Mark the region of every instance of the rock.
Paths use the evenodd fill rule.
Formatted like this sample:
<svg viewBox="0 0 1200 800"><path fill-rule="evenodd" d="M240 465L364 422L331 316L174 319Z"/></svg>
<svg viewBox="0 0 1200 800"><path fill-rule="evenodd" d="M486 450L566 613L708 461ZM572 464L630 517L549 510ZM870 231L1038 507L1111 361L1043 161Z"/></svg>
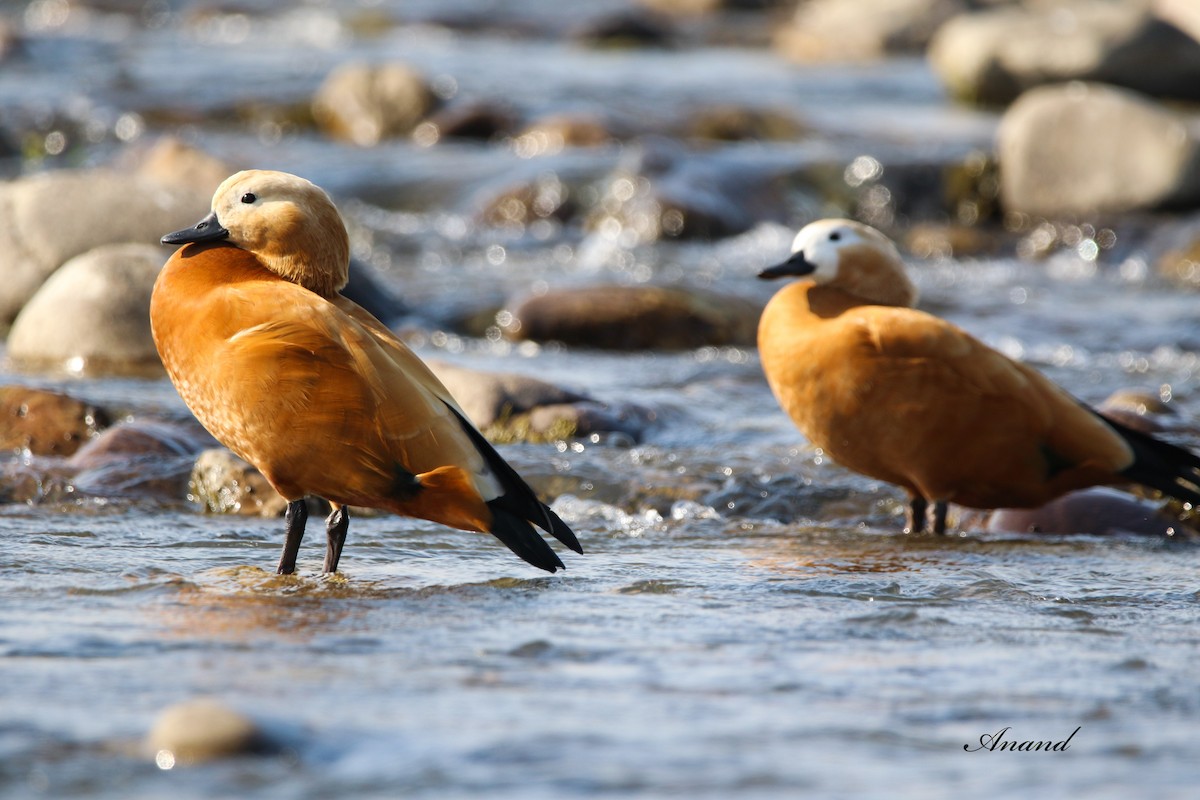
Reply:
<svg viewBox="0 0 1200 800"><path fill-rule="evenodd" d="M1149 258L1156 272L1173 283L1189 289L1200 289L1200 214L1194 214L1175 222L1161 227L1155 236Z"/></svg>
<svg viewBox="0 0 1200 800"><path fill-rule="evenodd" d="M144 152L140 153L134 162L138 174L161 185L178 187L204 197L211 197L222 181L239 169L173 136L163 136Z"/></svg>
<svg viewBox="0 0 1200 800"><path fill-rule="evenodd" d="M653 241L660 238L709 239L740 234L762 221L778 221L783 209L788 207L779 175L766 168L739 162L722 149L706 154L689 153L674 141L657 138L645 138L609 180L606 190L585 221L588 228L625 241L631 237L636 242Z"/></svg>
<svg viewBox="0 0 1200 800"><path fill-rule="evenodd" d="M638 286L602 286L552 291L540 296L531 296L517 304L504 331L512 339L539 341L557 341L574 346L620 350L660 349L674 350L713 345L750 345L755 342L758 319L761 309L753 301L702 290L642 285Z"/></svg>
<svg viewBox="0 0 1200 800"><path fill-rule="evenodd" d="M147 736L147 746L153 754L157 765L163 769L235 756L267 753L275 750L263 729L251 718L214 699L198 698L170 706L158 716Z"/></svg>
<svg viewBox="0 0 1200 800"><path fill-rule="evenodd" d="M108 411L89 403L56 392L21 386L2 386L0 390L0 448L7 450L27 450L33 455L69 456L101 429L111 424Z"/></svg>
<svg viewBox="0 0 1200 800"><path fill-rule="evenodd" d="M102 246L72 259L52 275L22 309L13 324L8 341L8 356L21 370L64 369L74 373L100 374L111 373L124 374L157 371L160 362L151 334L149 319L150 297L154 281L165 260L162 247L145 244L115 244Z"/></svg>
<svg viewBox="0 0 1200 800"><path fill-rule="evenodd" d="M104 244L133 242L156 243L164 233L190 225L209 211L211 195L164 186L144 178L104 169L48 172L0 184L0 276L0 326L8 325L51 273L70 258ZM163 250L162 264L169 251Z"/></svg>
<svg viewBox="0 0 1200 800"><path fill-rule="evenodd" d="M1190 206L1200 202L1200 132L1188 118L1137 93L1098 84L1073 84L1036 88L1021 96L1003 116L997 138L1002 200L1006 210L1046 217L1078 216Z"/></svg>
<svg viewBox="0 0 1200 800"><path fill-rule="evenodd" d="M1039 508L1033 509L997 509L987 517L986 529L995 532L1034 533L1087 533L1101 535L1127 533L1160 536L1171 536L1186 529L1177 519L1164 513L1154 504L1131 495L1108 487L1095 487L1069 493Z"/></svg>
<svg viewBox="0 0 1200 800"><path fill-rule="evenodd" d="M590 19L570 32L570 39L585 45L601 48L668 47L672 45L672 31L665 19L656 14L650 14L638 9L630 9Z"/></svg>
<svg viewBox="0 0 1200 800"><path fill-rule="evenodd" d="M425 78L409 66L399 63L375 65L353 63L338 67L329 74L317 91L312 102L312 112L318 127L331 137L366 147L375 145L384 139L408 135L436 106L436 97Z"/></svg>
<svg viewBox="0 0 1200 800"><path fill-rule="evenodd" d="M520 374L481 371L469 369L438 360L430 360L426 363L452 395L471 421L481 429L486 429L500 422L528 412L540 406L567 404L588 400L586 396L566 390L544 381Z"/></svg>
<svg viewBox="0 0 1200 800"><path fill-rule="evenodd" d="M963 0L810 0L799 5L789 24L780 27L773 42L776 52L795 62L857 61L881 58L887 54L921 52L941 24L963 9Z"/></svg>
<svg viewBox="0 0 1200 800"><path fill-rule="evenodd" d="M195 456L205 449L217 446L215 440L197 424L188 425L161 421L137 419L120 423L108 428L82 446L67 462L66 466L76 471L71 481L77 490L96 496L131 495L149 495L168 500L177 500L185 495Z"/></svg>
<svg viewBox="0 0 1200 800"><path fill-rule="evenodd" d="M1100 414L1119 423L1148 434L1156 434L1169 427L1162 421L1168 417L1175 416L1175 410L1166 403L1158 393L1126 389L1115 391L1096 408Z"/></svg>
<svg viewBox="0 0 1200 800"><path fill-rule="evenodd" d="M652 410L633 404L609 405L532 377L518 374L472 370L437 360L426 362L455 399L471 421L491 440L498 443L525 441L550 441L567 438L616 434L633 443L641 440L647 429L657 421L657 415Z"/></svg>
<svg viewBox="0 0 1200 800"><path fill-rule="evenodd" d="M1120 3L1101 0L1068 0L1056 3L996 8L954 17L941 27L931 41L928 53L933 68L952 95L969 102L1005 105L1024 91L1043 84L1076 80L1106 82L1155 96L1200 100L1200 42L1165 20L1148 12L1146 2Z"/></svg>
<svg viewBox="0 0 1200 800"><path fill-rule="evenodd" d="M486 225L501 227L523 228L531 223L544 219L566 222L578 213L580 207L567 184L556 173L546 173L529 182L503 188L474 202L482 208L477 215L478 219Z"/></svg>
<svg viewBox="0 0 1200 800"><path fill-rule="evenodd" d="M658 416L654 411L643 406L632 404L611 405L585 400L577 403L539 406L528 413L529 428L535 439L579 438L592 436L605 437L615 433L629 444L640 442L648 429L657 422Z"/></svg>
<svg viewBox="0 0 1200 800"><path fill-rule="evenodd" d="M608 145L615 137L598 117L584 114L555 114L536 120L513 139L513 150L523 158L557 154L567 147L595 147Z"/></svg>
<svg viewBox="0 0 1200 800"><path fill-rule="evenodd" d="M685 123L681 134L689 138L718 141L786 141L801 138L805 133L805 128L793 116L771 109L764 109L733 105L721 105L698 109Z"/></svg>
<svg viewBox="0 0 1200 800"><path fill-rule="evenodd" d="M201 504L205 510L214 513L227 513L268 517L281 516L286 509L287 501L274 490L258 470L225 448L213 448L200 453L194 462L189 481L189 498Z"/></svg>
<svg viewBox="0 0 1200 800"><path fill-rule="evenodd" d="M471 102L457 102L435 112L414 131L413 138L420 144L427 146L446 138L484 140L496 139L513 131L517 123L515 114L507 107L485 101Z"/></svg>

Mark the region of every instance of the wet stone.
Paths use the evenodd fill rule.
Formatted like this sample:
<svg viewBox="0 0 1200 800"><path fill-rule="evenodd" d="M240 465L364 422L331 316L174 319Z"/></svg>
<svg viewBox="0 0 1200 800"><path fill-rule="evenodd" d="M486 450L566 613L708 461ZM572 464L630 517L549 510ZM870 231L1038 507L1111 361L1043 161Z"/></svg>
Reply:
<svg viewBox="0 0 1200 800"><path fill-rule="evenodd" d="M75 471L71 482L78 491L97 496L131 495L152 496L165 501L177 501L186 494L195 456L207 448L216 447L216 442L197 424L136 419L119 423L106 429L79 449L67 462L66 466Z"/></svg>
<svg viewBox="0 0 1200 800"><path fill-rule="evenodd" d="M437 99L425 77L407 64L394 62L376 65L357 63L343 65L332 71L318 89L312 101L312 114L319 128L330 137L365 147L376 145L385 139L408 135L437 106Z"/></svg>
<svg viewBox="0 0 1200 800"><path fill-rule="evenodd" d="M147 736L146 743L158 766L162 769L237 756L269 753L278 749L261 726L248 716L215 699L197 698L168 707L158 716Z"/></svg>
<svg viewBox="0 0 1200 800"><path fill-rule="evenodd" d="M629 350L657 349L676 350L706 346L749 345L755 342L760 307L752 301L697 289L649 286L600 286L575 289L565 289L527 298L516 305L505 333L512 339L539 341L557 341L570 345L600 349Z"/></svg>
<svg viewBox="0 0 1200 800"><path fill-rule="evenodd" d="M1161 511L1156 504L1107 487L1096 487L1070 493L1036 509L997 509L987 517L987 530L1020 533L1087 533L1099 535L1128 534L1159 536L1175 535L1185 530L1183 524L1177 519Z"/></svg>
<svg viewBox="0 0 1200 800"><path fill-rule="evenodd" d="M7 450L27 450L34 455L68 456L76 452L81 445L111 423L107 411L92 404L56 392L20 386L2 386L0 390L0 448Z"/></svg>
<svg viewBox="0 0 1200 800"><path fill-rule="evenodd" d="M8 355L17 367L29 371L44 369L93 374L135 374L158 371L160 363L149 325L150 296L155 279L165 260L162 247L146 244L114 244L102 246L69 260L44 283L15 318L8 340Z"/></svg>
<svg viewBox="0 0 1200 800"><path fill-rule="evenodd" d="M1156 393L1131 389L1115 391L1098 406L1097 410L1105 417L1144 433L1154 434L1176 425L1178 420L1175 410L1162 400L1161 396Z"/></svg>
<svg viewBox="0 0 1200 800"><path fill-rule="evenodd" d="M794 116L771 109L764 109L732 105L721 105L697 109L684 123L681 134L688 138L712 141L787 141L801 138L807 133L806 128Z"/></svg>
<svg viewBox="0 0 1200 800"><path fill-rule="evenodd" d="M491 140L510 133L515 129L517 122L515 112L504 106L483 101L453 103L435 112L414 131L414 137L419 144L428 145L445 138L483 140Z"/></svg>
<svg viewBox="0 0 1200 800"><path fill-rule="evenodd" d="M213 513L225 513L266 517L281 516L286 509L287 501L277 493L258 470L225 448L214 448L201 452L195 461L189 478L189 498L201 504L206 511Z"/></svg>

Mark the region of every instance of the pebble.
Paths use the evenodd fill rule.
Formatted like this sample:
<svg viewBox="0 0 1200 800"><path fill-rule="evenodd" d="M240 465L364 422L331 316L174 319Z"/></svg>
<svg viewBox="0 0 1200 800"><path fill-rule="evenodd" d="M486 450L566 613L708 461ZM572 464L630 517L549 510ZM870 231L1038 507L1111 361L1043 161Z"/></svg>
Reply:
<svg viewBox="0 0 1200 800"><path fill-rule="evenodd" d="M166 770L177 766L194 764L223 758L264 753L275 749L264 731L253 719L218 700L209 698L197 698L169 706L159 714L145 740L159 768Z"/></svg>

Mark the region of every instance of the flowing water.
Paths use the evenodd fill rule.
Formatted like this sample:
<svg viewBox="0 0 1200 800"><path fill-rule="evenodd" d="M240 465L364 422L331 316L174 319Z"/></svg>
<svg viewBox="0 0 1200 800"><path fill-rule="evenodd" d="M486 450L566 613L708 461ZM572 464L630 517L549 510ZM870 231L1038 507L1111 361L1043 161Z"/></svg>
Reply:
<svg viewBox="0 0 1200 800"><path fill-rule="evenodd" d="M415 333L419 353L481 368L529 373L609 401L655 408L659 420L641 442L613 439L500 448L579 534L587 555L563 554L569 570L550 577L526 566L491 539L392 516L354 518L340 576L319 578L320 535L314 523L295 578L271 575L282 540L282 520L199 514L187 503L98 496L0 508L0 796L9 797L839 797L1189 797L1197 782L1200 553L1190 541L1126 536L965 533L942 538L901 535L903 497L892 488L839 470L808 445L773 403L752 348L623 354ZM804 161L986 147L995 118L950 107L920 61L800 70L757 48L702 46L676 51L591 51L549 35L574 23L567 3L308 4L296 10L216 13L189 28L163 3L125 13L58 16L65 3L0 3L31 29L24 59L0 67L0 109L115 121L125 108L223 109L243 98L304 99L331 65L352 58L402 57L468 94L500 97L530 114L597 105L621 119L673 119L701 102L733 100L793 110L817 131L800 143L729 145L694 155L731 172ZM502 145L392 143L362 151L301 132L199 121L186 134L223 158L302 173L335 192L355 226L357 254L425 320L537 287L669 281L764 300L773 289L752 275L786 252L792 230L774 222L719 242L645 243L564 228L502 233L473 223L476 192L541 173L605 175L628 155L616 146L529 159ZM1067 250L1046 262L982 259L913 264L925 306L1043 370L1089 403L1128 386L1169 395L1185 421L1199 413L1195 298L1159 281L1136 253L1094 261ZM162 708L198 696L212 696L257 718L278 745L275 753L163 770L141 740ZM142 416L187 416L165 379L78 379L2 374L3 382L49 386ZM405 26L361 40L336 21L377 8L423 17L495 14L535 35ZM981 736L1005 730L1008 740L1071 741L1066 752L980 751ZM76 160L101 160L118 142L101 134Z"/></svg>

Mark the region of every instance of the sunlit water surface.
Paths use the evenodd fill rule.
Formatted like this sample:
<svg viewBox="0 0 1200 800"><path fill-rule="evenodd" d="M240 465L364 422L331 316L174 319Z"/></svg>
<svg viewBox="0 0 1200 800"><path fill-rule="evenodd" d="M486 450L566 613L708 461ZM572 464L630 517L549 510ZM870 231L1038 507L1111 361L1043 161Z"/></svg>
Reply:
<svg viewBox="0 0 1200 800"><path fill-rule="evenodd" d="M295 578L271 575L282 537L282 521L199 515L192 507L109 497L0 511L0 795L11 797L735 797L1190 796L1197 782L1199 551L1186 541L967 533L944 538L902 536L902 497L892 488L848 474L815 454L775 406L752 349L713 348L678 354L611 354L460 338L416 336L419 352L475 367L527 372L609 401L642 403L660 414L645 440L502 447L580 535L587 555L566 554L566 573L541 575L488 538L394 517L355 518L339 577L318 578L321 536L314 523ZM32 92L58 93L85 66L99 98L221 106L264 81L283 99L304 96L333 62L396 51L435 73L453 74L464 92L499 92L528 111L561 109L583 95L634 118L710 95L794 106L828 135L808 144L729 148L714 157L755 163L920 146L927 128L954 131L946 146L966 150L988 140L991 121L948 108L920 63L800 73L765 54L736 50L615 55L502 37L395 34L388 40L313 42L310 17L283 15L256 48L205 42L167 29L52 31L31 45L35 64L0 74L0 99L26 109ZM302 135L272 143L253 133L210 130L200 141L225 156L298 171L349 196L375 186L443 185L443 206L405 209L345 198L370 267L417 310L433 315L495 301L534 286L669 280L764 300L773 289L751 276L786 251L792 231L772 224L715 244L619 244L573 230L513 236L472 226L470 198L477 186L548 168L603 174L623 155L603 148L530 166L507 149L452 145L424 150L404 142L362 152ZM1137 262L1097 265L1068 254L1040 264L995 260L913 265L926 306L1042 369L1089 403L1127 387L1170 393L1185 418L1198 412L1195 300L1158 282ZM258 718L284 746L282 753L161 771L140 742L159 710L195 695L211 695ZM186 414L165 380L63 380L4 374L4 381L52 386L144 416ZM964 752L1005 727L1011 739L1063 740L1079 727L1066 753ZM235 67L244 82L218 80Z"/></svg>

